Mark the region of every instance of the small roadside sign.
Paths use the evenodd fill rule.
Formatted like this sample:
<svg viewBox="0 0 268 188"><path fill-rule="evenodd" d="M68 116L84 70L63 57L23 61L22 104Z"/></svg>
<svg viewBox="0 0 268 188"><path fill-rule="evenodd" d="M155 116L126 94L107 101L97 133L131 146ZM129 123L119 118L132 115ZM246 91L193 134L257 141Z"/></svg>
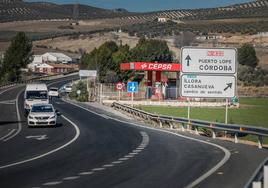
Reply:
<svg viewBox="0 0 268 188"><path fill-rule="evenodd" d="M127 92L132 93L138 93L138 82L128 82L127 85Z"/></svg>
<svg viewBox="0 0 268 188"><path fill-rule="evenodd" d="M116 89L119 91L123 91L125 86L125 84L121 82L118 82L116 85Z"/></svg>
<svg viewBox="0 0 268 188"><path fill-rule="evenodd" d="M192 73L215 74L234 74L236 73L237 65L237 50L234 48L201 48L187 47L183 47L181 50L181 63L182 73Z"/></svg>
<svg viewBox="0 0 268 188"><path fill-rule="evenodd" d="M205 98L231 98L235 96L236 90L236 77L232 75L224 76L225 75L220 76L218 75L199 75L189 74L185 74L181 76L181 82L180 93L182 97Z"/></svg>

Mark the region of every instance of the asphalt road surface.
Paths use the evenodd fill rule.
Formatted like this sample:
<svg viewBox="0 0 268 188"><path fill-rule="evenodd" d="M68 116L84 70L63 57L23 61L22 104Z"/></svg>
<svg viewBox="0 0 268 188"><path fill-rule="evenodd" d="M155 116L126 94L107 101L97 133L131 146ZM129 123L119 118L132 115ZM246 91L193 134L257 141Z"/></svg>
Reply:
<svg viewBox="0 0 268 188"><path fill-rule="evenodd" d="M250 146L221 141L185 133L179 135L144 127L142 123L120 117L116 115L95 107L78 104L74 105L64 100L55 98L51 102L62 114L56 127L28 128L23 112L23 86L10 89L0 95L0 188L7 188L44 188L48 187L71 188L114 188L179 188L183 187L222 188L238 188L243 186L260 163L268 154L266 150L260 150L255 146ZM53 86L59 87L68 81L58 81Z"/></svg>

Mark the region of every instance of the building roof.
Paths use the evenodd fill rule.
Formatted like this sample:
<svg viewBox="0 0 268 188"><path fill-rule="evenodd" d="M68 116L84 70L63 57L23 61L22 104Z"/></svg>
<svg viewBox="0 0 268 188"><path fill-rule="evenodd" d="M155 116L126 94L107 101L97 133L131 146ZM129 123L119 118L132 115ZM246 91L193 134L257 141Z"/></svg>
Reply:
<svg viewBox="0 0 268 188"><path fill-rule="evenodd" d="M71 61L73 59L68 56L62 53L48 52L42 55L43 56L50 55L56 57L58 59L67 59Z"/></svg>

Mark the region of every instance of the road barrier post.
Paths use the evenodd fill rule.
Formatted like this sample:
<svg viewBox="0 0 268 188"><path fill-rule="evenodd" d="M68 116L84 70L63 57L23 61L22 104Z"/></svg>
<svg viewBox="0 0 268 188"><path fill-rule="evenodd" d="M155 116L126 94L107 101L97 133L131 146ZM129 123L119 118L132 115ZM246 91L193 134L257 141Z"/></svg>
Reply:
<svg viewBox="0 0 268 188"><path fill-rule="evenodd" d="M253 182L252 187L253 188L262 188L261 182Z"/></svg>
<svg viewBox="0 0 268 188"><path fill-rule="evenodd" d="M238 143L239 142L238 139L238 135L239 134L235 133L235 141L233 142Z"/></svg>
<svg viewBox="0 0 268 188"><path fill-rule="evenodd" d="M262 149L263 145L263 137L262 136L258 136L258 145L259 149Z"/></svg>
<svg viewBox="0 0 268 188"><path fill-rule="evenodd" d="M215 130L212 130L212 138L215 139L216 139L216 135Z"/></svg>
<svg viewBox="0 0 268 188"><path fill-rule="evenodd" d="M263 188L268 188L268 166L264 166L263 170L264 172L263 180L264 182Z"/></svg>

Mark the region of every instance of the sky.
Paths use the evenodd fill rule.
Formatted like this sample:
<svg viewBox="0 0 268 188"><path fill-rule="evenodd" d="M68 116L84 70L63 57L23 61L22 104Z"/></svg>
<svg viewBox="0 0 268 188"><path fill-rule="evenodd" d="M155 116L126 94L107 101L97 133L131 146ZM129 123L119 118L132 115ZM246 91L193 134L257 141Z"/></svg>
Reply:
<svg viewBox="0 0 268 188"><path fill-rule="evenodd" d="M59 4L64 4L77 2L77 1L81 4L85 4L96 7L108 9L123 8L129 10L127 11L136 12L143 12L163 10L182 9L208 8L224 6L240 3L243 3L253 1L251 0L27 0L25 1L31 2L42 1L51 2Z"/></svg>

